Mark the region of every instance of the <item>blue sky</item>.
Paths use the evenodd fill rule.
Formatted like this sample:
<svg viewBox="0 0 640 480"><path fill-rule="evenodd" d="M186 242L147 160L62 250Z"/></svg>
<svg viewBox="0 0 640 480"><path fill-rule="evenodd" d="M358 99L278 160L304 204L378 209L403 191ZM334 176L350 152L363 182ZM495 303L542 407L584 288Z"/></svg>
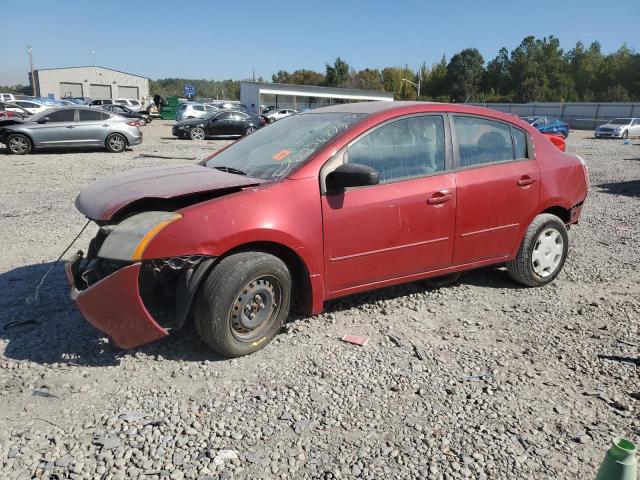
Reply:
<svg viewBox="0 0 640 480"><path fill-rule="evenodd" d="M600 41L605 52L613 51L624 43L636 50L640 49L640 0L626 0L605 13L603 0L471 1L388 0L384 1L277 1L143 1L1 0L4 20L0 37L0 84L27 83L28 60L25 44L32 43L35 69L96 64L153 78L171 77L217 79L250 77L252 69L268 80L276 70L305 68L324 71L324 65L341 55L355 69L407 64L415 69L424 61L430 64L445 54L449 57L463 48L476 47L488 61L504 46L511 50L526 36L557 36L567 51L578 41L588 44L595 40Z"/></svg>

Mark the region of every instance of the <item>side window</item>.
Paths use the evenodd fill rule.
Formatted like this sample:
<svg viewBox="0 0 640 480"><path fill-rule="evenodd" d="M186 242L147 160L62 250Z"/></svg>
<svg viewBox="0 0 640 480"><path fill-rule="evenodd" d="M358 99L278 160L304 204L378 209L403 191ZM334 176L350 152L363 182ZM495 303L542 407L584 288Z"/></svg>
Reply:
<svg viewBox="0 0 640 480"><path fill-rule="evenodd" d="M229 120L231 117L231 112L224 112L217 116L217 120Z"/></svg>
<svg viewBox="0 0 640 480"><path fill-rule="evenodd" d="M194 110L201 111L205 111L205 108L202 106L196 106L195 105Z"/></svg>
<svg viewBox="0 0 640 480"><path fill-rule="evenodd" d="M364 164L377 170L380 174L380 182L382 183L423 176L445 170L445 145L444 122L442 116L436 116L418 116L398 120L378 128L360 139L349 147L345 155L345 162Z"/></svg>
<svg viewBox="0 0 640 480"><path fill-rule="evenodd" d="M521 130L513 127L511 128L513 137L515 158L518 159L524 159L528 158L526 134Z"/></svg>
<svg viewBox="0 0 640 480"><path fill-rule="evenodd" d="M510 131L510 127L503 123L477 117L465 116L453 116L454 126L456 135L461 167L466 167L513 160L514 156Z"/></svg>
<svg viewBox="0 0 640 480"><path fill-rule="evenodd" d="M98 110L79 110L79 121L93 121L100 120L102 119L104 114Z"/></svg>
<svg viewBox="0 0 640 480"><path fill-rule="evenodd" d="M57 110L46 115L49 119L49 123L58 122L70 122L74 121L75 109L65 109L61 110Z"/></svg>

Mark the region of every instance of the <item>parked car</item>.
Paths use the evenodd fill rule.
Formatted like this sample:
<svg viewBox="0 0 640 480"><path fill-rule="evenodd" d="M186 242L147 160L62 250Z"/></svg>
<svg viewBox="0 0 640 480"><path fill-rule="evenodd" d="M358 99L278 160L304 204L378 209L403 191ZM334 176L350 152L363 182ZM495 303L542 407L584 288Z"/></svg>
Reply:
<svg viewBox="0 0 640 480"><path fill-rule="evenodd" d="M92 100L86 104L90 107L97 107L99 108L105 105L110 105L115 103L114 100L110 99L95 99L97 100Z"/></svg>
<svg viewBox="0 0 640 480"><path fill-rule="evenodd" d="M151 115L150 115L143 111L134 111L127 107L123 105L117 104L107 105L102 106L103 110L114 113L126 118L135 119L139 120L142 124L146 125L152 121Z"/></svg>
<svg viewBox="0 0 640 480"><path fill-rule="evenodd" d="M11 103L20 109L13 107L9 107L9 110L14 109L14 111L22 110L26 110L31 114L35 114L40 113L52 107L50 106L41 104L33 101L21 100L17 100Z"/></svg>
<svg viewBox="0 0 640 480"><path fill-rule="evenodd" d="M198 103L192 102L186 102L184 103L180 103L178 108L176 112L176 121L180 122L187 120L201 117L208 113L211 113L217 111L217 109L213 107Z"/></svg>
<svg viewBox="0 0 640 480"><path fill-rule="evenodd" d="M143 109L142 104L137 99L125 98L119 98L115 100L115 104L123 105L127 107L131 110L136 112L144 110Z"/></svg>
<svg viewBox="0 0 640 480"><path fill-rule="evenodd" d="M6 118L13 118L22 119L28 117L32 115L29 111L19 106L14 103L0 101L0 110L6 112Z"/></svg>
<svg viewBox="0 0 640 480"><path fill-rule="evenodd" d="M14 95L13 94L5 93L0 93L0 102L14 102L16 99Z"/></svg>
<svg viewBox="0 0 640 480"><path fill-rule="evenodd" d="M338 105L287 117L236 142L208 157L205 164L141 169L97 181L82 191L76 200L77 210L100 226L85 259L80 251L66 266L72 297L87 320L127 349L164 337L193 317L200 337L218 353L231 357L252 353L268 344L282 326L293 305L306 315L320 313L326 300L395 284L429 278L446 283L464 270L504 263L512 279L529 287L548 285L561 272L569 247L568 226L577 223L588 192L587 168L581 157L562 152L533 127L505 113L465 105L412 102L369 102Z"/></svg>
<svg viewBox="0 0 640 480"><path fill-rule="evenodd" d="M595 138L620 138L624 139L635 136L640 136L640 118L615 118L598 127L595 132Z"/></svg>
<svg viewBox="0 0 640 480"><path fill-rule="evenodd" d="M174 125L172 129L172 135L183 138L185 137L194 140L202 140L208 137L240 137L251 134L264 125L264 120L257 116L249 114L245 112L232 110L223 110L219 111L215 111L197 119L185 120Z"/></svg>
<svg viewBox="0 0 640 480"><path fill-rule="evenodd" d="M9 153L18 154L26 154L37 148L48 148L61 147L68 148L105 147L109 152L119 153L124 151L126 147L142 143L142 135L137 122L105 111L81 107L64 107L51 109L39 114L34 115L23 121L17 121L12 124L0 124L0 142L6 145Z"/></svg>
<svg viewBox="0 0 640 480"><path fill-rule="evenodd" d="M268 123L272 123L276 121L291 115L298 113L296 110L290 109L282 109L280 110L275 110L268 113L262 115Z"/></svg>
<svg viewBox="0 0 640 480"><path fill-rule="evenodd" d="M530 116L521 118L534 127L542 133L553 134L562 134L566 139L569 134L569 125L556 118L547 116Z"/></svg>

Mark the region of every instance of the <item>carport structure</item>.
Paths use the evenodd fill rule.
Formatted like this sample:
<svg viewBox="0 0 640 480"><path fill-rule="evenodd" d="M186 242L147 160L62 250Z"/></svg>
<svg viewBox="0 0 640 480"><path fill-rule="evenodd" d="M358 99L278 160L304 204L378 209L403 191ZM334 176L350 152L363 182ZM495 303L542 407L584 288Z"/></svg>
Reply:
<svg viewBox="0 0 640 480"><path fill-rule="evenodd" d="M367 101L394 101L393 93L366 90L291 84L267 83L248 81L241 81L240 86L240 101L255 113L260 114L260 105L267 106L274 106L279 109L292 109L300 111L328 106L336 104Z"/></svg>

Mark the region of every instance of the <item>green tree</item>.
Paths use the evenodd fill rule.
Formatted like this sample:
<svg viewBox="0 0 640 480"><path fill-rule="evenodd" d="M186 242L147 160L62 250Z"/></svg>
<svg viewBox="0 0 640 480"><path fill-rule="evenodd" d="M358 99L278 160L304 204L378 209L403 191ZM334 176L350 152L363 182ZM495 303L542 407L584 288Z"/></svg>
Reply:
<svg viewBox="0 0 640 480"><path fill-rule="evenodd" d="M352 77L351 87L368 90L382 91L384 88L382 81L382 73L377 69L372 69L366 68L355 73Z"/></svg>
<svg viewBox="0 0 640 480"><path fill-rule="evenodd" d="M326 64L325 85L333 87L339 87L348 81L350 77L349 72L349 65L342 59L339 56L335 61L333 65Z"/></svg>
<svg viewBox="0 0 640 480"><path fill-rule="evenodd" d="M444 53L440 61L433 64L430 70L429 75L422 89L422 93L432 99L438 101L448 102L450 99L450 94L447 82L447 60Z"/></svg>
<svg viewBox="0 0 640 480"><path fill-rule="evenodd" d="M447 66L447 73L446 77L451 95L455 101L463 101L472 100L476 98L480 90L484 72L484 59L478 50L474 48L468 48L454 55Z"/></svg>

